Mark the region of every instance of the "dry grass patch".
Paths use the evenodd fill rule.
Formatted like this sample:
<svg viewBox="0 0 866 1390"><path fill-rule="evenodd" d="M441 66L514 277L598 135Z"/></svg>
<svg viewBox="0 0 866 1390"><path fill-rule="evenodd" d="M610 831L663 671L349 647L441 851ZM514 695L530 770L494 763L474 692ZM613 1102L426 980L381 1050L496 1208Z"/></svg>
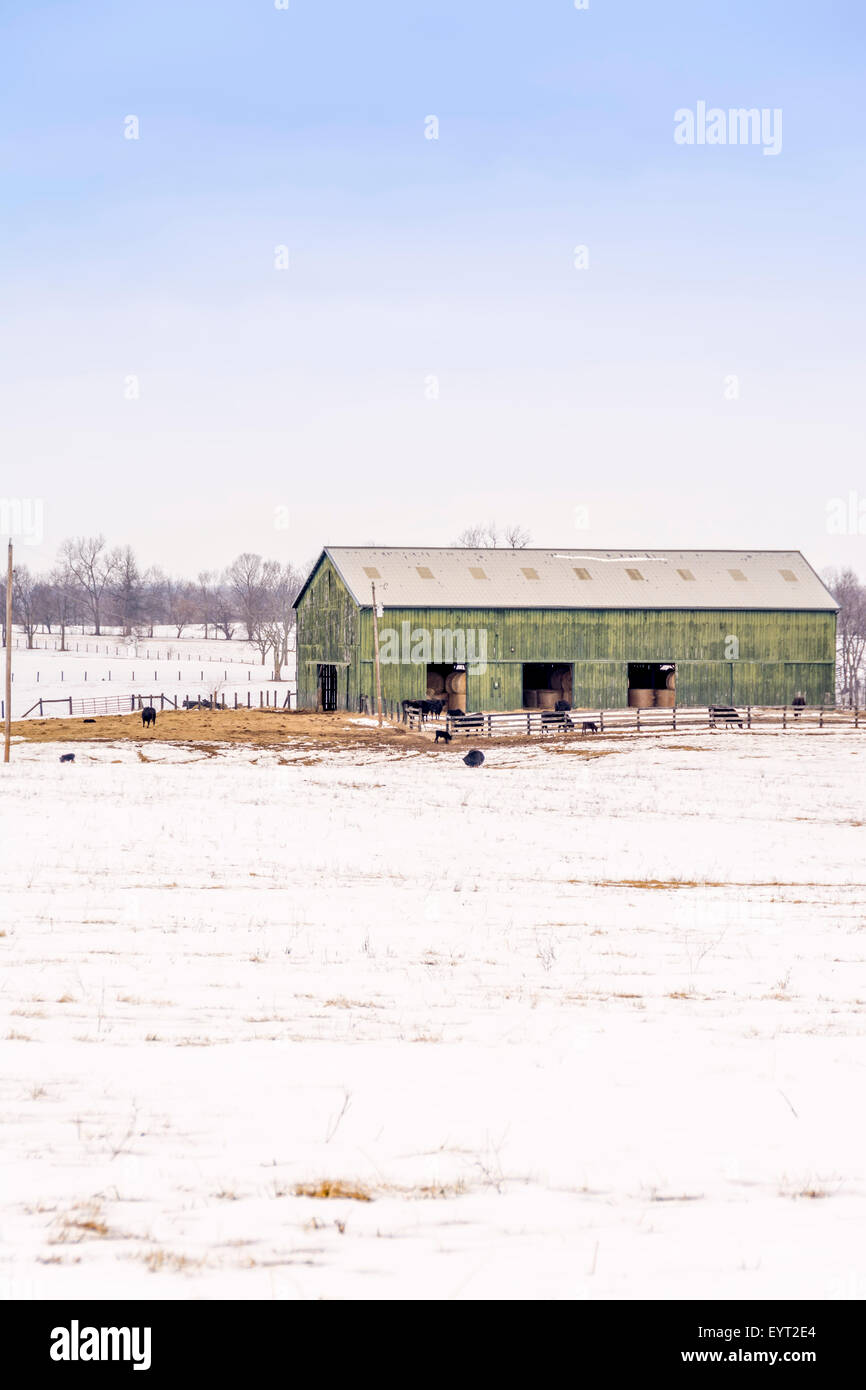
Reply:
<svg viewBox="0 0 866 1390"><path fill-rule="evenodd" d="M307 1197L324 1200L335 1199L345 1199L363 1202L372 1202L374 1198L369 1190L357 1183L350 1183L339 1180L319 1180L318 1182L296 1185L292 1191L295 1196Z"/></svg>
<svg viewBox="0 0 866 1390"><path fill-rule="evenodd" d="M91 1200L76 1205L69 1211L58 1216L53 1224L54 1233L50 1239L50 1244L77 1244L88 1239L106 1238L113 1234L103 1216L99 1202Z"/></svg>
<svg viewBox="0 0 866 1390"><path fill-rule="evenodd" d="M159 1249L155 1249L135 1257L142 1260L148 1270L153 1273L161 1272L168 1273L187 1273L199 1270L205 1265L204 1258L194 1259L183 1254L178 1254Z"/></svg>

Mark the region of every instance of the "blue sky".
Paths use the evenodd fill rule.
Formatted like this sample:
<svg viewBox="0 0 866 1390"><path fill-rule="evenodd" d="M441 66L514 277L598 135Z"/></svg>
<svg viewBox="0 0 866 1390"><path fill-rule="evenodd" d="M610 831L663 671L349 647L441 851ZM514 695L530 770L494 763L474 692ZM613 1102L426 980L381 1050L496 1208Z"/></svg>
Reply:
<svg viewBox="0 0 866 1390"><path fill-rule="evenodd" d="M29 4L3 2L0 125L3 338L0 351L1 496L44 499L45 539L25 559L47 561L65 534L102 532L179 572L219 565L244 548L303 562L325 543L447 544L470 520L522 520L538 544L801 547L815 564L863 563L864 536L827 533L827 503L853 491L866 507L863 431L864 17L855 4L639 4L430 0L255 3ZM754 146L676 146L673 112L703 100L710 106L782 109L782 151L773 158ZM139 140L124 139L126 116L139 118ZM288 247L289 269L274 269L275 246ZM575 246L588 247L588 268L574 268ZM424 138L427 117L439 119L438 140Z"/></svg>

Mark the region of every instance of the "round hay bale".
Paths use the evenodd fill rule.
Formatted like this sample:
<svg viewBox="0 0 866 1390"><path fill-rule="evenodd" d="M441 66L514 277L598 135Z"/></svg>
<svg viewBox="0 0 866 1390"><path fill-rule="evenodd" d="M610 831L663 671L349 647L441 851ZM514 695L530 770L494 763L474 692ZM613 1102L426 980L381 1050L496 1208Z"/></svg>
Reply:
<svg viewBox="0 0 866 1390"><path fill-rule="evenodd" d="M524 707L533 709L538 707L538 692L532 689L528 689L523 692L523 699Z"/></svg>
<svg viewBox="0 0 866 1390"><path fill-rule="evenodd" d="M466 671L453 671L447 677L445 683L446 688L449 694L465 694L466 686Z"/></svg>
<svg viewBox="0 0 866 1390"><path fill-rule="evenodd" d="M653 707L655 692L651 689L629 688L628 693L628 706L632 708L645 709Z"/></svg>
<svg viewBox="0 0 866 1390"><path fill-rule="evenodd" d="M666 675L665 685L668 690L674 690L676 686L676 670L671 670Z"/></svg>
<svg viewBox="0 0 866 1390"><path fill-rule="evenodd" d="M427 677L427 694L428 698L435 698L443 693L446 688L445 678L439 672L428 672Z"/></svg>
<svg viewBox="0 0 866 1390"><path fill-rule="evenodd" d="M537 692L538 707L547 710L554 710L557 699L560 698L560 690L541 690Z"/></svg>
<svg viewBox="0 0 866 1390"><path fill-rule="evenodd" d="M655 692L656 698L656 706L662 708L673 708L676 703L676 693L675 689L670 688L668 689L660 689Z"/></svg>

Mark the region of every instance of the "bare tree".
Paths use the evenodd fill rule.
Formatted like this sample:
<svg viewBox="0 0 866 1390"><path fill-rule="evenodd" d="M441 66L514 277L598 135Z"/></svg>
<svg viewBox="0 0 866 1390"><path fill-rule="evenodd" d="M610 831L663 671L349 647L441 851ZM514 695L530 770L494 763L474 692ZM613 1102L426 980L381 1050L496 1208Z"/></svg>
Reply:
<svg viewBox="0 0 866 1390"><path fill-rule="evenodd" d="M200 571L197 577L197 588L199 620L204 624L204 640L208 639L208 628L211 623L216 623L213 614L215 597L216 577L212 571Z"/></svg>
<svg viewBox="0 0 866 1390"><path fill-rule="evenodd" d="M837 621L837 681L840 694L849 706L858 702L858 688L861 682L864 652L866 648L866 587L849 567L841 570L826 570L823 576L825 583L835 598L840 610Z"/></svg>
<svg viewBox="0 0 866 1390"><path fill-rule="evenodd" d="M273 680L282 681L282 668L287 665L292 633L295 626L295 613L292 605L302 585L304 576L290 562L282 567L272 561L274 568L270 573L270 616L258 625L256 643L262 652L263 663L267 652L271 652L273 661Z"/></svg>
<svg viewBox="0 0 866 1390"><path fill-rule="evenodd" d="M119 551L107 551L105 538L101 535L97 537L72 539L64 542L60 554L60 563L74 582L89 610L95 634L100 636L103 596L120 569L121 559Z"/></svg>
<svg viewBox="0 0 866 1390"><path fill-rule="evenodd" d="M523 549L530 543L531 535L526 529L515 523L509 524L500 532L497 522L491 521L486 524L475 524L464 529L453 545L471 549L498 548Z"/></svg>
<svg viewBox="0 0 866 1390"><path fill-rule="evenodd" d="M115 552L117 560L111 580L110 593L115 605L117 618L124 636L128 636L140 619L142 610L143 585L134 553L127 545L121 552Z"/></svg>
<svg viewBox="0 0 866 1390"><path fill-rule="evenodd" d="M516 523L512 523L504 528L504 535L505 547L513 549L521 549L525 548L529 545L531 538L530 532Z"/></svg>
<svg viewBox="0 0 866 1390"><path fill-rule="evenodd" d="M276 562L263 562L260 555L245 552L237 557L227 569L225 579L236 605L236 611L245 627L248 641L255 644L257 627L267 616L268 583L269 579L265 563L272 565Z"/></svg>
<svg viewBox="0 0 866 1390"><path fill-rule="evenodd" d="M39 587L38 582L26 565L18 565L13 570L12 598L14 620L23 628L26 636L28 649L32 649L34 636L39 622L38 612L39 596Z"/></svg>
<svg viewBox="0 0 866 1390"><path fill-rule="evenodd" d="M78 601L74 580L63 565L58 565L50 572L46 586L47 594L46 601L53 621L59 629L61 651L66 651L66 636L67 628L78 619Z"/></svg>
<svg viewBox="0 0 866 1390"><path fill-rule="evenodd" d="M232 640L236 625L236 612L232 595L227 586L218 583L213 590L212 598L211 621L216 631L221 631L227 640Z"/></svg>

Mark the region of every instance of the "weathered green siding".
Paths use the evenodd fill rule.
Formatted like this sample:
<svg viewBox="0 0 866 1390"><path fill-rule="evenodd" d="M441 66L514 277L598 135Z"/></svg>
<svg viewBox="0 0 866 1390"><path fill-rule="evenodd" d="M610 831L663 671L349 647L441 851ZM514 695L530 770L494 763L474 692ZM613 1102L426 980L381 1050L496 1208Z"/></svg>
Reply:
<svg viewBox="0 0 866 1390"><path fill-rule="evenodd" d="M820 703L835 687L835 614L803 611L385 609L380 625L380 648L385 630L435 630L486 632L487 670L467 673L467 709L515 709L523 703L522 665L531 661L574 664L574 705L614 709L627 705L628 662L676 662L678 703L685 706L732 701L741 704L786 704L799 689L810 703ZM371 608L358 609L325 556L298 607L299 707L315 706L317 661L348 663L339 673L340 703L356 709L359 695L374 696L373 629ZM423 698L426 693L426 665L403 661L381 664L384 699Z"/></svg>
<svg viewBox="0 0 866 1390"><path fill-rule="evenodd" d="M338 707L356 707L359 687L359 610L330 561L325 558L314 575L297 613L298 708L315 708L317 696L317 663L335 664L337 668Z"/></svg>

